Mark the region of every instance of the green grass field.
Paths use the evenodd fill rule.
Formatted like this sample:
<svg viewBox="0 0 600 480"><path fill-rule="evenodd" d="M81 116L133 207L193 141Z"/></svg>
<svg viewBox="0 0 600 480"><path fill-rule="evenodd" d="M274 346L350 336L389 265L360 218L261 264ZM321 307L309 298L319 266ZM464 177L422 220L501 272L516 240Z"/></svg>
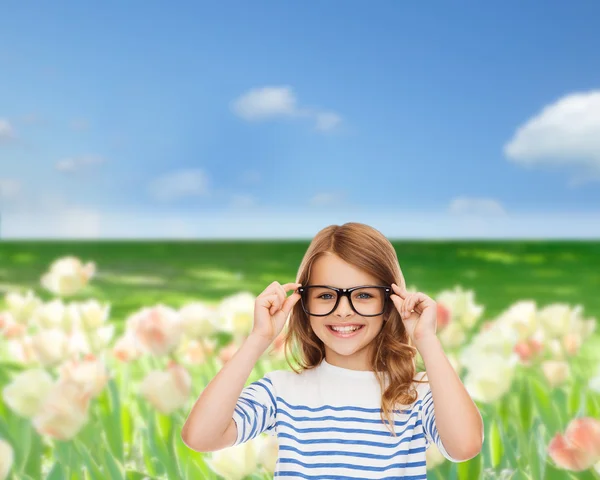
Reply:
<svg viewBox="0 0 600 480"><path fill-rule="evenodd" d="M32 288L44 298L51 298L40 286L39 277L56 257L74 255L97 263L97 276L80 296L110 301L112 305L112 319L117 321L140 306L160 302L178 306L192 299L217 300L228 294L244 290L257 294L274 280L284 283L294 281L298 266L308 245L308 241L241 241L99 242L0 242L0 288ZM393 242L407 283L430 295L457 284L475 291L477 301L486 306L485 317L494 317L515 300L534 299L541 306L554 302L584 305L584 315L600 317L600 242L552 242L546 241L514 242Z"/></svg>

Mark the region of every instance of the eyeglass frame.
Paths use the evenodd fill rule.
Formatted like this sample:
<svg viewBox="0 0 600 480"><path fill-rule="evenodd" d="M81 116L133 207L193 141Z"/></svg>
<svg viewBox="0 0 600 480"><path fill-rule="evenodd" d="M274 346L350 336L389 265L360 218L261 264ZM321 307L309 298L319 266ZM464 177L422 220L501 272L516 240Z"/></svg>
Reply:
<svg viewBox="0 0 600 480"><path fill-rule="evenodd" d="M342 297L344 296L348 297L349 303L354 312L363 317L373 317L381 315L385 313L386 307L392 290L391 286L383 285L363 285L350 288L338 288L326 285L307 285L298 288L297 291L301 296L301 305L304 312L310 316L328 316L336 310ZM364 288L375 288L384 288L384 299L382 312L377 314L363 315L356 310L351 298L351 293L356 290ZM307 293L308 289L314 287L328 288L337 292L337 297L336 302L331 311L325 314L315 314L309 313L304 304L305 294Z"/></svg>

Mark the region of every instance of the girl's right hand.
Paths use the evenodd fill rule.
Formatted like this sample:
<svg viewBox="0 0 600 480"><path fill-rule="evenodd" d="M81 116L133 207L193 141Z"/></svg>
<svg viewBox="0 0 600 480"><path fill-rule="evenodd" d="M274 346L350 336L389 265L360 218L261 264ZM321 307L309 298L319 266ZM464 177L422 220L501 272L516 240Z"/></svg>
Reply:
<svg viewBox="0 0 600 480"><path fill-rule="evenodd" d="M275 280L258 296L255 302L254 315L254 324L251 334L271 344L283 329L292 308L301 297L299 293L294 293L286 299L287 291L296 289L302 285L299 283L287 283L282 286Z"/></svg>

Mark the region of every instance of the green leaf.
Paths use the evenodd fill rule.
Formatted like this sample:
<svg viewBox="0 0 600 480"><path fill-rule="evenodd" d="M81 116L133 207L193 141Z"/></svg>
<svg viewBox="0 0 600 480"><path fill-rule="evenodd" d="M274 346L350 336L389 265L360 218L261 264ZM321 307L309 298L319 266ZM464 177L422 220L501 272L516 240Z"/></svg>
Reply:
<svg viewBox="0 0 600 480"><path fill-rule="evenodd" d="M504 451L503 443L501 434L497 419L493 419L491 423L489 437L489 444L491 463L492 467L495 468L500 464Z"/></svg>
<svg viewBox="0 0 600 480"><path fill-rule="evenodd" d="M547 427L549 432L552 434L560 430L560 415L551 399L551 397L547 389L540 381L535 378L530 378L530 384L536 408L544 423Z"/></svg>
<svg viewBox="0 0 600 480"><path fill-rule="evenodd" d="M575 381L573 385L568 394L567 410L569 418L576 417L579 413L579 409L582 407L584 398L581 386L579 382Z"/></svg>
<svg viewBox="0 0 600 480"><path fill-rule="evenodd" d="M22 471L26 474L34 478L41 478L42 474L42 468L41 461L44 451L44 447L40 436L29 424L28 426L29 434L27 434L29 443L29 452Z"/></svg>
<svg viewBox="0 0 600 480"><path fill-rule="evenodd" d="M109 477L112 480L125 480L125 474L124 469L117 459L113 457L111 451L105 448L102 450L103 456L103 462Z"/></svg>
<svg viewBox="0 0 600 480"><path fill-rule="evenodd" d="M597 396L593 391L587 391L586 402L586 416L588 416L596 418L600 417L600 401L596 398Z"/></svg>
<svg viewBox="0 0 600 480"><path fill-rule="evenodd" d="M465 462L457 463L457 474L459 480L468 480L479 479L481 475L482 468L482 464L483 456L480 454L475 457Z"/></svg>
<svg viewBox="0 0 600 480"><path fill-rule="evenodd" d="M525 431L529 430L531 426L532 416L532 401L529 382L526 376L520 384L521 388L519 395L519 410L522 427Z"/></svg>
<svg viewBox="0 0 600 480"><path fill-rule="evenodd" d="M155 480L154 478L149 476L148 474L144 473L137 472L137 471L130 470L126 472L126 480ZM201 478L203 477L198 477Z"/></svg>
<svg viewBox="0 0 600 480"><path fill-rule="evenodd" d="M101 403L103 411L103 415L102 422L110 450L121 464L124 460L124 455L122 431L121 416L121 408L118 389L113 377L108 381L106 393L102 398Z"/></svg>
<svg viewBox="0 0 600 480"><path fill-rule="evenodd" d="M58 462L56 462L51 469L46 477L46 480L63 480L68 477L67 476L67 472L62 465Z"/></svg>
<svg viewBox="0 0 600 480"><path fill-rule="evenodd" d="M77 440L73 442L73 446L77 452L78 455L85 465L90 478L93 480L103 480L104 476L102 471L99 466L96 462L92 457L87 447L80 441Z"/></svg>

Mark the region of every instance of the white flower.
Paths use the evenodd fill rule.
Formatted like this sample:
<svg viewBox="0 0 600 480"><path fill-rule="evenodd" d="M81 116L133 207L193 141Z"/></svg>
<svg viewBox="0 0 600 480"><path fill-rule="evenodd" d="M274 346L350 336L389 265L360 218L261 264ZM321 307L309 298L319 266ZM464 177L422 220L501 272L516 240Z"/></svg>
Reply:
<svg viewBox="0 0 600 480"><path fill-rule="evenodd" d="M32 341L30 336L26 335L18 338L10 339L7 343L7 349L10 356L15 360L23 364L32 364L37 360L32 345Z"/></svg>
<svg viewBox="0 0 600 480"><path fill-rule="evenodd" d="M33 313L42 303L41 299L35 296L34 291L30 290L24 295L22 295L16 292L8 292L5 297L5 302L8 310L12 315L15 321L26 326L29 322Z"/></svg>
<svg viewBox="0 0 600 480"><path fill-rule="evenodd" d="M435 443L430 443L426 451L426 466L428 471L445 462L447 460L440 451Z"/></svg>
<svg viewBox="0 0 600 480"><path fill-rule="evenodd" d="M217 307L221 330L233 334L236 338L246 337L252 330L254 318L254 310L256 299L254 295L248 292L241 292L224 298Z"/></svg>
<svg viewBox="0 0 600 480"><path fill-rule="evenodd" d="M205 303L197 301L185 305L179 310L183 331L188 337L195 339L209 337L218 331L218 318L216 308Z"/></svg>
<svg viewBox="0 0 600 480"><path fill-rule="evenodd" d="M68 358L71 352L70 349L69 337L61 330L57 329L41 330L31 338L31 343L32 349L38 361L45 366L53 366Z"/></svg>
<svg viewBox="0 0 600 480"><path fill-rule="evenodd" d="M210 458L206 458L206 463L214 472L228 480L241 480L245 477L254 474L258 468L257 444L251 440L240 444L212 452Z"/></svg>
<svg viewBox="0 0 600 480"><path fill-rule="evenodd" d="M142 354L138 347L135 338L131 332L127 332L118 339L115 344L112 351L113 355L119 360L123 362L129 362L138 358Z"/></svg>
<svg viewBox="0 0 600 480"><path fill-rule="evenodd" d="M469 370L465 377L464 382L465 387L473 399L479 401L486 403L492 403L500 398L509 391L513 380L515 367L517 360L516 356L513 356L508 359L500 355L491 354L480 356L474 364L469 364Z"/></svg>
<svg viewBox="0 0 600 480"><path fill-rule="evenodd" d="M440 293L435 300L449 310L451 315L450 325L455 322L459 322L464 328L469 329L473 327L484 311L484 306L475 304L474 299L474 290L465 291L461 286L455 286L454 290L447 290Z"/></svg>
<svg viewBox="0 0 600 480"><path fill-rule="evenodd" d="M512 305L504 312L499 315L495 322L513 330L518 334L518 341L522 341L528 339L536 330L538 326L538 322L537 307L535 301L526 300L519 301Z"/></svg>
<svg viewBox="0 0 600 480"><path fill-rule="evenodd" d="M543 362L541 366L545 377L552 388L554 388L562 384L566 381L569 376L570 372L569 364L563 361L557 360L548 360Z"/></svg>
<svg viewBox="0 0 600 480"><path fill-rule="evenodd" d="M145 399L155 408L164 414L168 414L179 408L185 406L191 394L191 377L187 370L182 366L171 362L166 371L152 371L145 377L140 386L140 392Z"/></svg>
<svg viewBox="0 0 600 480"><path fill-rule="evenodd" d="M92 354L81 360L73 359L66 362L61 366L59 372L61 381L65 383L69 381L79 384L85 393L95 398L101 392L107 383L109 378L108 372L104 364Z"/></svg>
<svg viewBox="0 0 600 480"><path fill-rule="evenodd" d="M75 382L62 382L54 383L54 385L43 402L40 409L32 420L32 424L40 435L44 435L61 440L68 440L74 437L88 421L88 414L89 400L90 396L80 384Z"/></svg>
<svg viewBox="0 0 600 480"><path fill-rule="evenodd" d="M34 323L41 329L52 329L57 328L69 332L78 327L79 323L79 315L76 309L71 306L65 305L61 299L55 299L47 303L40 305L35 311L32 318Z"/></svg>
<svg viewBox="0 0 600 480"><path fill-rule="evenodd" d="M466 337L464 326L460 323L451 321L448 325L439 332L438 336L443 346L450 348L455 348L460 346L464 344Z"/></svg>
<svg viewBox="0 0 600 480"><path fill-rule="evenodd" d="M33 416L38 412L44 397L52 387L53 381L52 377L45 370L39 369L32 369L21 372L12 379L11 383L4 387L3 392L3 397L7 405L16 413L21 416L29 418Z"/></svg>
<svg viewBox="0 0 600 480"><path fill-rule="evenodd" d="M10 443L0 438L0 480L4 480L7 479L11 469L14 462L14 451Z"/></svg>
<svg viewBox="0 0 600 480"><path fill-rule="evenodd" d="M570 332L577 323L578 317L581 312L580 308L573 309L568 304L558 303L554 303L543 308L539 311L538 316L540 322L551 337L561 337Z"/></svg>
<svg viewBox="0 0 600 480"><path fill-rule="evenodd" d="M278 457L279 449L278 440L277 436L273 435L263 434L252 440L256 443L258 453L257 456L258 463L264 467L269 474L274 474Z"/></svg>
<svg viewBox="0 0 600 480"><path fill-rule="evenodd" d="M97 300L91 299L78 305L81 322L82 327L87 330L92 330L102 326L106 323L110 313L110 305L108 304L101 305Z"/></svg>
<svg viewBox="0 0 600 480"><path fill-rule="evenodd" d="M55 294L63 296L72 295L78 292L87 285L90 279L95 273L96 267L94 262L89 262L83 266L81 260L73 256L68 256L54 261L51 265L49 271L42 276L41 281L42 286Z"/></svg>

